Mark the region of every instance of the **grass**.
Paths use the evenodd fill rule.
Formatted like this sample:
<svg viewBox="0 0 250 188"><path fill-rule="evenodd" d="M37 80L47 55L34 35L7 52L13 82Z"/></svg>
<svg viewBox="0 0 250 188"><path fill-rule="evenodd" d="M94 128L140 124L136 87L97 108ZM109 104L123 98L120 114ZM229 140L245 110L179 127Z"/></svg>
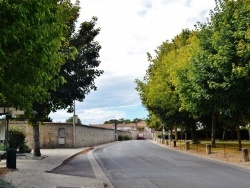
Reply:
<svg viewBox="0 0 250 188"><path fill-rule="evenodd" d="M216 144L214 148L213 146L211 149L211 154L216 155L219 157L228 158L236 158L236 160L241 160L242 158L242 152L240 151L239 150L237 141L224 141L216 140ZM212 142L208 141L201 141L200 143L196 144L192 144L190 140L190 151L195 153L206 154L206 144L210 144ZM179 149L185 149L185 141L180 141L180 140L176 142L176 147L179 147ZM242 141L242 148L245 148L249 150L250 152L250 141Z"/></svg>

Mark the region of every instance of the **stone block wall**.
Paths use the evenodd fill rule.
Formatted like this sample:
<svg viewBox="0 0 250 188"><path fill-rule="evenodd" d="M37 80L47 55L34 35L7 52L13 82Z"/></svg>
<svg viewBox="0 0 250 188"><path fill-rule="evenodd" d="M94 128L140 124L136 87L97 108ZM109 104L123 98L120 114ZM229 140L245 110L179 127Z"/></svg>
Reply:
<svg viewBox="0 0 250 188"><path fill-rule="evenodd" d="M71 123L52 123L44 123L39 125L40 137L40 148L70 148L74 147L73 144L73 127ZM88 126L82 125L76 125L76 147L86 147L98 145L115 141L115 136L114 129L108 129ZM18 121L10 121L9 126L10 128L13 127L21 129L26 132L26 140L29 147L33 148L33 128L25 121L20 122ZM131 137L131 133L124 131L118 131L118 135L126 135Z"/></svg>

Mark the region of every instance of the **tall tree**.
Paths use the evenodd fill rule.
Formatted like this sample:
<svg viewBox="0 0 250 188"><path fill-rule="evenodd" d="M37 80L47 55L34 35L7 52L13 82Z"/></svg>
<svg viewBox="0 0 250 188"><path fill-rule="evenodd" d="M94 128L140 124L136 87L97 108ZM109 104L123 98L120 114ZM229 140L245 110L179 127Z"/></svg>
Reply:
<svg viewBox="0 0 250 188"><path fill-rule="evenodd" d="M34 155L37 156L41 155L40 152L39 136L39 122L48 116L51 111L55 111L59 109L64 109L68 108L70 112L73 111L73 104L74 100L83 101L88 93L92 90L96 90L95 82L95 78L99 77L103 72L102 70L98 70L97 67L100 65L99 54L101 47L98 42L95 41L95 37L99 34L101 28L95 28L97 18L93 17L91 21L86 21L82 23L79 30L68 39L69 41L70 48L74 48L77 49L77 56L73 59L68 59L65 64L61 68L58 74L59 77L63 77L66 82L62 84L55 90L51 90L48 92L49 96L45 102L40 104L36 103L32 105L37 112L37 113L33 119L31 119L35 135L34 139L34 143L38 143L34 147Z"/></svg>
<svg viewBox="0 0 250 188"><path fill-rule="evenodd" d="M191 122L187 119L194 119L188 113L184 111L180 111L181 103L179 96L176 89L177 85L176 72L179 71L185 67L188 60L192 54L193 48L194 48L192 43L193 32L187 30L183 30L181 34L175 36L172 42L166 41L162 45L156 49L157 56L153 59L149 54L149 60L151 64L148 69L147 74L144 79L144 81L136 80L137 86L137 92L138 90L143 104L150 112L152 120L157 118L155 116L160 119L152 122L156 122L155 126L159 120L161 122L171 130L177 126L182 125L185 118L186 122ZM194 126L195 124L194 120L193 122Z"/></svg>
<svg viewBox="0 0 250 188"><path fill-rule="evenodd" d="M249 9L250 1L236 0L238 1L220 0L216 0L216 8L210 13L211 17L209 22L204 24L198 24L200 30L198 37L200 42L199 49L186 70L181 76L182 80L182 84L180 90L180 94L185 108L190 111L194 111L205 114L212 114L212 144L215 144L215 129L216 117L221 116L236 120L238 125L245 121L245 117L249 117L249 72L250 72L249 65L249 32L249 25L250 21L249 16Z"/></svg>

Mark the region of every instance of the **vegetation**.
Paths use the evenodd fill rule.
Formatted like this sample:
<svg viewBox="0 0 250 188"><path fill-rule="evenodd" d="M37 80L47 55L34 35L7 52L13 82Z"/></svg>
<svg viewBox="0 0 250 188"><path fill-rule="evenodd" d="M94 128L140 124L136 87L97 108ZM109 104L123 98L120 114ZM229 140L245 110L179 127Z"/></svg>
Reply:
<svg viewBox="0 0 250 188"><path fill-rule="evenodd" d="M45 121L50 113L59 109L66 109L73 110L73 100L83 101L86 95L92 90L96 90L94 79L101 75L103 71L97 69L100 63L99 59L99 51L102 47L94 40L101 30L95 27L97 18L93 16L92 20L81 23L79 31L75 31L75 24L79 15L79 0L73 5L70 0L46 0L38 1L34 0L28 1L16 1L5 0L0 2L0 28L0 54L1 58L0 63L0 104L8 106L18 107L26 112L25 116L33 127L34 143L34 156L40 156L39 127L39 122Z"/></svg>
<svg viewBox="0 0 250 188"><path fill-rule="evenodd" d="M122 141L131 140L132 138L126 135L118 135L118 141Z"/></svg>
<svg viewBox="0 0 250 188"><path fill-rule="evenodd" d="M67 123L73 123L73 117L71 117L67 119L66 122ZM78 117L78 122L76 123L81 124L82 124L81 118L80 120Z"/></svg>
<svg viewBox="0 0 250 188"><path fill-rule="evenodd" d="M13 128L9 130L9 141L8 145L9 144L8 148L19 149L19 152L24 153L28 152L27 153L31 152L31 150L26 144L25 139L26 135L22 130L15 128Z"/></svg>
<svg viewBox="0 0 250 188"><path fill-rule="evenodd" d="M63 46L67 47L66 35L69 33L69 29L65 20L69 20L68 14L66 14L66 1L46 0L37 1L35 0L27 1L5 0L0 2L0 57L0 103L5 105L18 107L25 110L27 112L32 112L32 105L36 102L42 102L48 97L47 90L54 90L59 84L64 82L63 78L57 75L68 54L62 53L62 48Z"/></svg>
<svg viewBox="0 0 250 188"><path fill-rule="evenodd" d="M115 120L116 122L116 123L120 124L124 123L127 124L132 123L136 123L143 120L139 118L136 118L132 120L128 119L121 118L117 120L110 119L112 120L105 121L103 124L113 124Z"/></svg>
<svg viewBox="0 0 250 188"><path fill-rule="evenodd" d="M155 50L156 54L154 58L148 53L148 59L150 63L149 67L143 80L136 80L137 87L142 103L146 107L149 112L149 117L147 121L150 126L160 130L164 127L167 130L171 131L177 127L187 131L191 130L193 143L197 141L197 137L196 130L198 125L207 130L211 129L211 144L215 145L216 133L218 129L229 130L237 130L238 144L239 149L241 149L241 141L240 126L244 126L248 124L250 115L249 92L250 81L249 77L250 69L249 63L250 57L250 31L249 26L250 0L245 0L230 1L228 0L216 0L216 8L210 12L210 16L207 23L197 23L195 30L184 29L181 33L174 37L172 41L166 41Z"/></svg>

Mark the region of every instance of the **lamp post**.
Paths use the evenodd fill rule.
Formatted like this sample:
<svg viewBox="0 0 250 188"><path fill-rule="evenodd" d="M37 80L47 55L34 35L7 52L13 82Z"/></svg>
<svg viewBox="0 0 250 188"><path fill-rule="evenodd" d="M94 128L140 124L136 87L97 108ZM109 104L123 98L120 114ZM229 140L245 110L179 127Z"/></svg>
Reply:
<svg viewBox="0 0 250 188"><path fill-rule="evenodd" d="M0 114L1 116L4 115L6 116L6 120L5 137L5 146L7 151L6 166L8 168L16 169L16 149L12 148L9 148L9 133L8 135L9 129L9 120L12 115L19 115L24 114L24 111L21 111L16 108L12 107L7 107L4 105L0 105Z"/></svg>

